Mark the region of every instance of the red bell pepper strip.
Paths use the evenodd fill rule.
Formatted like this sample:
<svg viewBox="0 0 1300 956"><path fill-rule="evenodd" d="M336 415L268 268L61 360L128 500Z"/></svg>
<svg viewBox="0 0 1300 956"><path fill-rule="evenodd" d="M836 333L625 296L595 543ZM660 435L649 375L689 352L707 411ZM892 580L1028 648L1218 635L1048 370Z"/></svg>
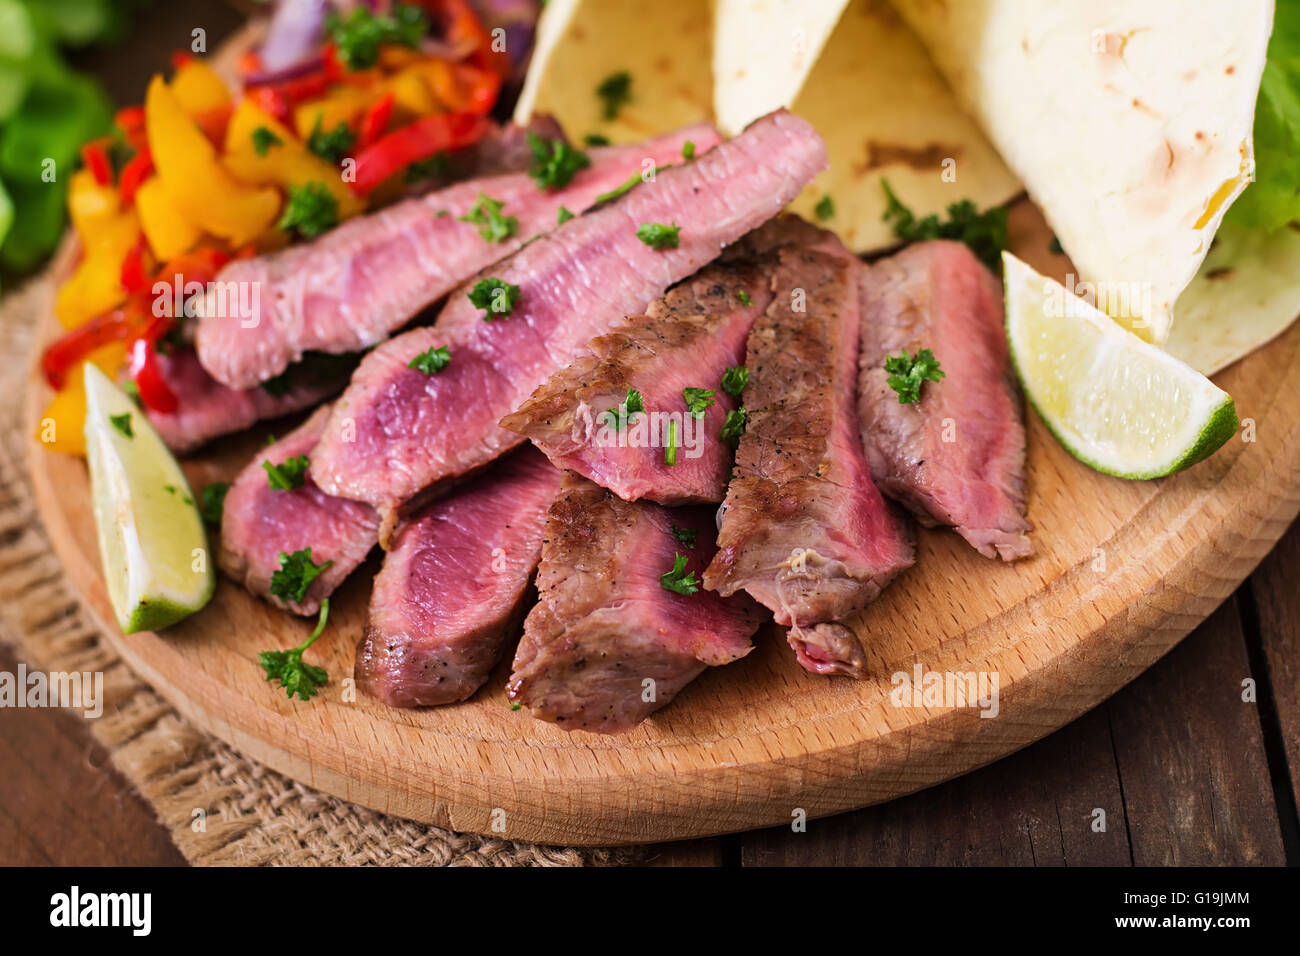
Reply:
<svg viewBox="0 0 1300 956"><path fill-rule="evenodd" d="M110 186L113 180L112 166L109 158L107 137L103 137L87 143L81 148L81 155L84 165L90 172L99 186Z"/></svg>
<svg viewBox="0 0 1300 956"><path fill-rule="evenodd" d="M127 317L127 308L123 306L97 317L63 335L44 350L41 361L42 371L52 389L61 390L65 385L68 372L98 348L127 338L132 324Z"/></svg>
<svg viewBox="0 0 1300 956"><path fill-rule="evenodd" d="M395 103L395 94L390 92L368 107L360 122L357 145L358 149L363 149L380 138L384 132L392 115Z"/></svg>
<svg viewBox="0 0 1300 956"><path fill-rule="evenodd" d="M137 387L141 400L147 409L166 414L175 412L179 406L178 399L166 381L157 355L156 342L166 332L166 326L156 327L152 325L146 332L132 341L129 347L129 373Z"/></svg>
<svg viewBox="0 0 1300 956"><path fill-rule="evenodd" d="M145 266L146 245L145 240L141 239L128 252L123 261L121 272L121 284L130 295L146 290L149 282L149 274Z"/></svg>
<svg viewBox="0 0 1300 956"><path fill-rule="evenodd" d="M490 123L484 116L472 113L441 113L428 115L381 138L360 152L355 159L355 181L349 184L356 194L365 195L412 163L427 159L442 151L459 149L475 143L489 131Z"/></svg>
<svg viewBox="0 0 1300 956"><path fill-rule="evenodd" d="M348 68L338 54L337 45L331 42L324 46L322 51L323 67L324 74L329 81L338 81L343 79L348 72Z"/></svg>
<svg viewBox="0 0 1300 956"><path fill-rule="evenodd" d="M134 157L126 163L122 170L119 182L119 196L123 206L129 206L133 204L135 193L155 169L151 153L146 147L139 150Z"/></svg>
<svg viewBox="0 0 1300 956"><path fill-rule="evenodd" d="M291 105L286 95L280 90L272 86L256 86L248 88L247 94L258 107L281 123L288 123L290 119L290 111Z"/></svg>
<svg viewBox="0 0 1300 956"><path fill-rule="evenodd" d="M477 67L494 73L503 78L510 73L510 61L504 50L494 50L491 36L467 0L420 0L420 4L431 12L432 16L441 27L445 41L458 49L463 45L472 50L467 61Z"/></svg>
<svg viewBox="0 0 1300 956"><path fill-rule="evenodd" d="M142 106L131 106L119 109L115 116L115 125L121 132L123 139L131 146L138 151L147 147L147 136L145 130L145 114Z"/></svg>
<svg viewBox="0 0 1300 956"><path fill-rule="evenodd" d="M172 52L170 56L171 63L174 70L179 70L196 59L195 54L188 50L178 49Z"/></svg>

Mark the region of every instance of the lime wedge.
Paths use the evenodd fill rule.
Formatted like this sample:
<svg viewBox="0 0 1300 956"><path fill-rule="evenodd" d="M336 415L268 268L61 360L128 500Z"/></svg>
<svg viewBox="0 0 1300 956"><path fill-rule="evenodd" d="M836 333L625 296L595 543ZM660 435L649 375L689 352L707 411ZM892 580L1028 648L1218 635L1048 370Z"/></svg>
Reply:
<svg viewBox="0 0 1300 956"><path fill-rule="evenodd" d="M85 437L99 547L109 597L122 633L163 629L202 608L213 595L215 579L204 527L184 473L142 411L94 363L86 363L84 375L86 398Z"/></svg>
<svg viewBox="0 0 1300 956"><path fill-rule="evenodd" d="M1125 478L1146 479L1169 475L1200 461L1225 444L1239 425L1232 397L1194 369L1144 341L1054 281L1043 276L1010 253L1003 253L1007 330L1010 354L1027 396L1046 425L1072 455L1098 471Z"/></svg>

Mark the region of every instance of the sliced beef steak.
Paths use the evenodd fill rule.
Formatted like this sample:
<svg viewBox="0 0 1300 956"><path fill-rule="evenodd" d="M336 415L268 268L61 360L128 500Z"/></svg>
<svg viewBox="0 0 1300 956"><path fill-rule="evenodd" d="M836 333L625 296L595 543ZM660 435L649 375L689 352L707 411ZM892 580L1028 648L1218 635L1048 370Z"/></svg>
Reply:
<svg viewBox="0 0 1300 956"><path fill-rule="evenodd" d="M252 592L281 607L303 615L315 614L323 600L363 561L378 539L378 515L368 505L331 497L320 490L312 481L309 467L303 486L290 490L272 489L263 462L279 465L288 459L311 452L327 419L329 407L322 407L306 422L284 438L264 449L242 470L225 497L218 562L224 572ZM309 547L314 563L334 562L312 582L302 601L286 601L270 594L271 576L281 567L280 553L292 553Z"/></svg>
<svg viewBox="0 0 1300 956"><path fill-rule="evenodd" d="M496 463L484 477L437 501L401 527L374 583L367 625L357 650L355 675L358 687L392 707L436 706L467 699L485 682L519 623L526 589L539 560L547 512L559 493L561 474L530 446Z"/></svg>
<svg viewBox="0 0 1300 956"><path fill-rule="evenodd" d="M917 244L860 272L863 313L858 399L862 442L874 477L883 491L911 509L923 523L951 526L984 556L1012 560L1032 554L1025 514L1025 438L1020 397L1003 330L1002 297L996 280L965 244L941 240ZM898 395L887 383L886 358L905 352L913 356L922 348L932 349L946 375L941 381L924 383L919 404L900 404Z"/></svg>
<svg viewBox="0 0 1300 956"><path fill-rule="evenodd" d="M159 363L164 379L178 400L178 409L170 414L147 409L147 415L167 445L177 453L187 453L218 437L248 428L258 421L281 416L310 407L342 389L347 380L347 370L342 370L333 376L308 374L296 375L284 382L284 388L271 391L261 388L242 390L228 388L215 380L203 368L192 348L182 347L169 354L159 354Z"/></svg>
<svg viewBox="0 0 1300 956"><path fill-rule="evenodd" d="M467 286L455 292L433 328L417 328L379 346L365 358L338 404L314 455L317 481L328 491L390 511L439 482L482 466L523 440L497 424L555 372L571 363L593 338L608 331L625 316L642 311L669 287L716 257L721 249L773 216L826 164L824 147L817 134L806 122L783 111L761 118L740 135L583 216L570 221L491 268L491 275L521 289L511 315L491 321L467 297ZM656 249L637 237L638 226L649 222L681 226L677 247ZM431 375L408 367L417 355L445 344L450 350L450 365Z"/></svg>
<svg viewBox="0 0 1300 956"><path fill-rule="evenodd" d="M743 657L751 648L749 639L760 623L761 612L747 597L724 598L703 589L687 595L666 589L660 579L680 554L689 558L685 572L696 579L713 552L713 518L709 508L668 509L648 502L627 502L574 473L567 473L560 493L547 519L537 582L539 602L528 615L508 688L510 698L529 708L533 715L569 730L616 732L629 729L666 704L707 666L721 666ZM693 548L679 539L693 535Z"/></svg>
<svg viewBox="0 0 1300 956"><path fill-rule="evenodd" d="M358 351L380 341L476 271L519 248L531 237L554 229L561 205L577 213L639 171L645 158L659 164L680 160L681 145L689 139L705 149L719 140L712 126L701 125L638 144L591 151L591 163L563 189L543 192L526 172L471 180L346 222L314 241L265 256L233 262L223 269L205 303L196 338L200 359L214 378L234 388L249 388L281 372L309 350L337 353ZM485 240L475 223L462 221L483 195L502 203L501 215L517 218L513 234L498 242ZM246 283L260 290L256 317L219 316L216 287L231 289L230 283Z"/></svg>
<svg viewBox="0 0 1300 956"><path fill-rule="evenodd" d="M777 622L790 627L789 639L801 663L810 670L862 676L866 657L846 627L814 627L840 620L867 605L894 576L913 562L913 546L904 524L890 509L874 485L858 439L854 392L860 317L855 261L842 249L837 254L801 249L784 249L773 278L774 302L749 333L746 362L751 376L744 396L749 420L737 450L735 473L722 508L717 554L704 575L705 586L728 595L742 589L774 612Z"/></svg>

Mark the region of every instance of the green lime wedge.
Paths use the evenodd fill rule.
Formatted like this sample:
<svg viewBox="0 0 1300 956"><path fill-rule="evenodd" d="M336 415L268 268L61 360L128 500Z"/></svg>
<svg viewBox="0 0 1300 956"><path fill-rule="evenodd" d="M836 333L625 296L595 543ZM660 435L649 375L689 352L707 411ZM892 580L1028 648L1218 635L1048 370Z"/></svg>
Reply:
<svg viewBox="0 0 1300 956"><path fill-rule="evenodd" d="M1046 425L1071 454L1097 471L1129 479L1149 479L1172 474L1206 458L1234 435L1238 424L1233 398L1189 366L1144 341L1054 281L1043 276L1011 254L1003 252L1007 332L1010 353L1026 395Z"/></svg>
<svg viewBox="0 0 1300 956"><path fill-rule="evenodd" d="M214 594L215 578L203 523L182 470L144 414L96 365L86 362L84 377L86 397L85 437L99 547L108 592L122 633L163 629L202 608Z"/></svg>

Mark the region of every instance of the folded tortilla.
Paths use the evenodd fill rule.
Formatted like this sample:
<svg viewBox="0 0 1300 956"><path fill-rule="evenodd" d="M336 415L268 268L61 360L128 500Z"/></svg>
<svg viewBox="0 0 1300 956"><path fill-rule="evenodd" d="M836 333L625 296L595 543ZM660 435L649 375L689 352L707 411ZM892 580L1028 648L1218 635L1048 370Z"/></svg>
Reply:
<svg viewBox="0 0 1300 956"><path fill-rule="evenodd" d="M924 43L951 86L1027 188L1086 281L1098 286L1098 305L1148 340L1163 344L1169 336L1175 300L1196 274L1226 210L1251 180L1254 107L1272 24L1273 0L1062 0L894 0L894 5Z"/></svg>

